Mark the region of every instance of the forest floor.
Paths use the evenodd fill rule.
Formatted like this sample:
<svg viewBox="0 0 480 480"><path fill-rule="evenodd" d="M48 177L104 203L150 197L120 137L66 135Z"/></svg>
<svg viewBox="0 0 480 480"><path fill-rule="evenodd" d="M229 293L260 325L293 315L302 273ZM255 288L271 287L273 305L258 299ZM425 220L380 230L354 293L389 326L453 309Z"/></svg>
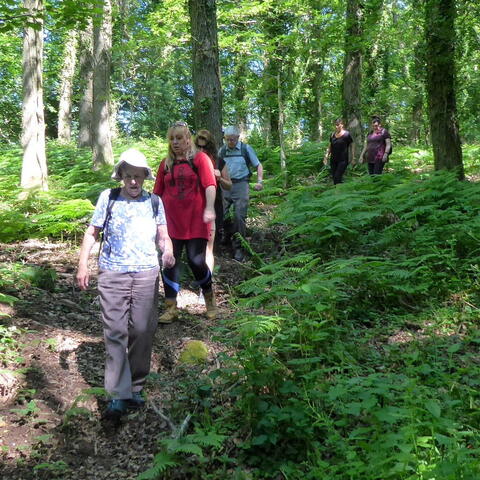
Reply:
<svg viewBox="0 0 480 480"><path fill-rule="evenodd" d="M234 311L229 302L228 288L240 281L248 266L231 260L227 251L223 250L217 258L216 290L220 313L218 321L208 322L204 314L206 308L198 301L198 292L184 288L178 302L183 310L179 320L169 325L159 325L155 338L151 374L145 389L147 396L146 408L123 417L120 425L114 427L101 419L107 401L100 394L84 393L90 389L103 387L104 347L94 275L89 291L83 292L74 286L78 249L64 243L51 243L32 240L23 243L0 245L0 263L19 262L55 269L57 276L55 287L49 291L31 288L10 293L21 297L14 307L7 308L7 325L18 327L21 361L16 365L17 375L13 376L7 370L0 370L0 479L9 480L52 479L100 480L107 479L132 479L152 465L152 459L158 451L157 439L160 433L172 430L166 416L178 425L188 412L181 412L182 418L173 419L170 407L185 393L185 384L192 375L191 368L180 364L177 357L187 341L193 339L205 341L209 348L208 362L198 370L200 374L219 366L218 353L226 347L212 340L215 325ZM95 259L92 254L90 271L95 272Z"/></svg>

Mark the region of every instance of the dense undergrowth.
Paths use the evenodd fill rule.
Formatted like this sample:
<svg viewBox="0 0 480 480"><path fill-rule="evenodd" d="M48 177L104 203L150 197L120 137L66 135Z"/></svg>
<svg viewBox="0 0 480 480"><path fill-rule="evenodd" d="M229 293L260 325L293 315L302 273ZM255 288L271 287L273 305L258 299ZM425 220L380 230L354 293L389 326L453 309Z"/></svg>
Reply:
<svg viewBox="0 0 480 480"><path fill-rule="evenodd" d="M480 477L479 409L480 277L480 183L458 181L451 173L433 173L421 162L430 158L423 152L405 148L399 151L389 174L374 178L351 172L349 181L336 188L315 180L306 185L301 168L292 167L289 191L275 212L273 224L283 228L281 253L270 257L253 277L238 286L240 312L227 326L236 332L230 337L238 352L219 377L228 384L233 408L222 418L242 440L243 460L254 468L254 477L273 477L281 471L285 478L338 479L472 479ZM479 172L478 150L472 149L466 154L467 172Z"/></svg>
<svg viewBox="0 0 480 480"><path fill-rule="evenodd" d="M269 176L263 192L253 194L256 201L250 216L260 215L265 206L276 205L270 227L277 237L267 236L257 259L249 264L250 278L236 287L238 314L218 327L217 340L226 343L232 353L221 358L222 367L206 377L194 368L183 384L170 414L180 419L194 409L193 430L182 438L159 438L159 453L152 467L140 478L258 479L262 478L363 480L398 479L440 480L477 479L480 475L480 353L480 182L458 182L451 173L431 171L432 156L425 150L397 146L387 173L377 178L365 176L363 166L350 169L345 183L334 188L320 162L324 148L308 145L290 154L288 175L278 172L275 152L258 149ZM63 237L78 234L84 227L97 194L110 183L109 172L91 172L87 153L52 144L50 150L51 192L18 201L18 164L13 162L19 151L3 152L0 165L5 174L1 181L0 221L9 227L2 231L1 241L40 236ZM472 179L480 170L479 148L465 147L465 171ZM158 161L159 142L144 146L154 167Z"/></svg>

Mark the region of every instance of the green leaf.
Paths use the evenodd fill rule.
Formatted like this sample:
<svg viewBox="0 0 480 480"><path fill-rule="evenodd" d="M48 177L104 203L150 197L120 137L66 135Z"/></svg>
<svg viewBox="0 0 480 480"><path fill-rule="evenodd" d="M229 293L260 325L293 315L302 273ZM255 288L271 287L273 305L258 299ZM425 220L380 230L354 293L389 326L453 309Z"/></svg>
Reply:
<svg viewBox="0 0 480 480"><path fill-rule="evenodd" d="M432 399L425 401L425 408L436 418L440 418L441 414L441 408L440 404L436 401Z"/></svg>

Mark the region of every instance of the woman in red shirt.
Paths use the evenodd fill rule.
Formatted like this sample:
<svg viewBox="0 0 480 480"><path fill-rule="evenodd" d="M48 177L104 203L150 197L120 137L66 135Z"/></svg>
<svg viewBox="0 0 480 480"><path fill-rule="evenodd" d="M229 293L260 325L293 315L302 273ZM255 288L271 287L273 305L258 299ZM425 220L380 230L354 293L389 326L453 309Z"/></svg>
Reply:
<svg viewBox="0 0 480 480"><path fill-rule="evenodd" d="M176 299L180 286L180 271L179 267L182 250L186 248L188 263L196 280L201 288L205 299L208 319L216 318L217 310L212 285L212 275L206 263L206 247L210 232L210 224L215 221L215 212L214 208L216 185L212 162L204 152L195 152L190 131L185 122L176 122L167 131L168 149L167 157L160 163L154 188L154 192L161 197L165 211L168 231L173 243L173 251L176 262L172 268L163 268L162 277L164 286L166 310L158 321L162 323L170 323L178 316Z"/></svg>

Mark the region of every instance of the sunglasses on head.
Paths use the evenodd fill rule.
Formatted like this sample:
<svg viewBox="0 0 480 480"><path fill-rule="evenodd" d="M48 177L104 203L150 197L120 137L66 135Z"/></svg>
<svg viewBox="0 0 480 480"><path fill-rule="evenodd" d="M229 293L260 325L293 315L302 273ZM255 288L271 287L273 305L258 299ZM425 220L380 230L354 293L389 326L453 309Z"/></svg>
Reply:
<svg viewBox="0 0 480 480"><path fill-rule="evenodd" d="M183 121L176 121L178 122L174 122L171 126L172 128L175 127L188 127L187 123Z"/></svg>

